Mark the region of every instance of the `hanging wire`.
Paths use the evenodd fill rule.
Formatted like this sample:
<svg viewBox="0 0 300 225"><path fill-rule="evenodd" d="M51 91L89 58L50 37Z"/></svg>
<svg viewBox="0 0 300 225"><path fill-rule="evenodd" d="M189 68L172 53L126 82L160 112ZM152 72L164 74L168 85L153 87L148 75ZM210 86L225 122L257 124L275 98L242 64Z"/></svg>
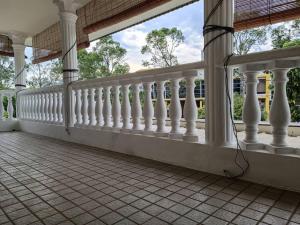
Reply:
<svg viewBox="0 0 300 225"><path fill-rule="evenodd" d="M70 114L69 110L65 108L65 122L66 120L65 126L66 124L65 130L69 136L71 133L69 127L69 120ZM64 80L74 78L78 78L78 69L70 68L72 69L63 69L62 72L65 73L63 72L77 73L77 76L75 76L63 77ZM75 40L75 41L62 57L62 64L64 64L64 61L66 57L70 52L76 45L77 44L77 40ZM66 89L69 94L69 88L72 83L72 81L71 81L67 83L66 88Z"/></svg>
<svg viewBox="0 0 300 225"><path fill-rule="evenodd" d="M230 112L230 118L234 136L236 141L236 150L234 162L237 167L238 167L240 171L239 173L234 175L229 171L224 169L223 171L225 176L229 178L234 179L244 176L247 171L248 170L250 165L248 160L246 158L240 145L237 134L237 129L235 124L234 121L232 109L232 101L230 92L229 88L228 67L230 60L234 54L231 54L224 58L224 66L223 64L225 75L225 82L226 96L228 100ZM217 3L210 12L205 20L205 22L203 28L203 36L204 36L211 32L220 31L224 31L219 34L215 36L211 39L207 41L207 42L204 46L203 51L211 44L216 40L224 35L231 33L235 38L234 33L234 28L232 27L216 25L210 25L208 24L211 18L222 4L225 0L219 0ZM240 163L238 159L240 154L243 160L243 161L246 165L245 167Z"/></svg>

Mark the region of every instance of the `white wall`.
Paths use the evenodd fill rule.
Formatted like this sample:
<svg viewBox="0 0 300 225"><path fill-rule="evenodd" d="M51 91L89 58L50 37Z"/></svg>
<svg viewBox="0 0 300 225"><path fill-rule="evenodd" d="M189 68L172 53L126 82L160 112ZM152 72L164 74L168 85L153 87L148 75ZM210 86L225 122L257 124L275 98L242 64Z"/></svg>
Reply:
<svg viewBox="0 0 300 225"><path fill-rule="evenodd" d="M235 148L212 148L204 144L192 143L187 143L180 141L170 140L166 138L160 138L147 136L119 133L113 133L105 131L98 131L89 129L77 128L70 128L70 135L67 134L63 126L52 125L38 122L20 121L20 127L22 131L28 132L73 142L92 146L113 151L155 160L206 172L222 175L224 169L237 172L237 169L234 163L235 152ZM300 192L300 157L293 155L282 155L270 153L265 150L259 151L244 151L250 163L250 167L248 173L242 179L276 187L283 188Z"/></svg>

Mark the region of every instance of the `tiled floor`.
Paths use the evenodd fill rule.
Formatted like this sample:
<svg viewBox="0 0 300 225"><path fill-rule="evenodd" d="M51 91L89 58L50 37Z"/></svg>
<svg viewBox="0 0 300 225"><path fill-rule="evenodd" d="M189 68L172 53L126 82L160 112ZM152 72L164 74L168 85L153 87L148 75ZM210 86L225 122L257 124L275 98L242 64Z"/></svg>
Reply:
<svg viewBox="0 0 300 225"><path fill-rule="evenodd" d="M87 224L91 225L112 224L139 224L156 225L167 224L184 225L203 224L208 225L241 224L249 225L256 224L286 224L295 225L300 224L300 195L294 193L246 182L229 180L223 177L181 168L165 164L69 143L47 138L19 132L13 133L0 133L0 224L14 224L18 225L35 224Z"/></svg>

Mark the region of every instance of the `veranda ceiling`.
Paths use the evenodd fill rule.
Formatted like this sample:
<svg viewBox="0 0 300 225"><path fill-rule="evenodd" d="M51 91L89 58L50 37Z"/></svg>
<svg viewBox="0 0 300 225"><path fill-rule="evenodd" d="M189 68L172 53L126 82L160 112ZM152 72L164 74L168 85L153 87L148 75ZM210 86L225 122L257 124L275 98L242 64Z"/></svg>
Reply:
<svg viewBox="0 0 300 225"><path fill-rule="evenodd" d="M191 3L198 0L107 0L77 0L87 4L77 10L78 18L77 27L78 47L86 47L91 36L98 37L108 34L140 22L187 4ZM234 26L236 30L240 30L278 22L300 18L300 0L235 0L235 17ZM31 29L32 37L32 46L35 48L34 53L34 62L41 62L52 58L59 57L61 53L60 33L58 19L58 13L53 6L52 0L25 0L29 3L35 1L36 5L42 3L47 4L52 3L51 7L52 15L55 11L56 17L49 17L49 21L57 21L46 29L41 31L35 32ZM23 2L23 0L9 0L12 2ZM0 8L0 20L1 22L1 11L6 11ZM0 35L2 28L2 23L0 22ZM2 7L4 0L0 0ZM7 6L7 0L3 6Z"/></svg>

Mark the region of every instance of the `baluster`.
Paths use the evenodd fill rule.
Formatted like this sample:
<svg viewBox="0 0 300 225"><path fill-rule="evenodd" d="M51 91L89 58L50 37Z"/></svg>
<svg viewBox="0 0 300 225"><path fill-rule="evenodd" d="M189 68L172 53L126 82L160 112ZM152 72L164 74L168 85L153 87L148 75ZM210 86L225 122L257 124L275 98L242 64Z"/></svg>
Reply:
<svg viewBox="0 0 300 225"><path fill-rule="evenodd" d="M3 120L4 114L3 100L3 96L4 95L0 94L0 120Z"/></svg>
<svg viewBox="0 0 300 225"><path fill-rule="evenodd" d="M57 112L58 118L58 122L61 123L63 122L62 107L63 102L62 97L62 92L58 92L58 103Z"/></svg>
<svg viewBox="0 0 300 225"><path fill-rule="evenodd" d="M195 77L197 76L197 72L192 71L191 73L187 72L186 75L186 98L184 108L184 116L186 123L186 131L183 137L184 140L188 142L198 142L198 136L196 135L196 131L195 126L196 128L197 111L197 107L194 94L195 84Z"/></svg>
<svg viewBox="0 0 300 225"><path fill-rule="evenodd" d="M182 116L182 111L179 96L179 83L180 79L176 78L171 80L171 91L172 97L171 95L170 112L171 126L172 128L170 133L169 136L172 139L177 139L182 138L182 134L180 132L180 120Z"/></svg>
<svg viewBox="0 0 300 225"><path fill-rule="evenodd" d="M53 93L50 92L49 95L49 118L50 122L53 122L53 104L54 106L53 101Z"/></svg>
<svg viewBox="0 0 300 225"><path fill-rule="evenodd" d="M111 126L111 103L110 94L111 86L108 86L104 88L104 103L103 107L104 123L104 129L109 129Z"/></svg>
<svg viewBox="0 0 300 225"><path fill-rule="evenodd" d="M26 115L26 119L29 119L29 106L30 108L29 101L29 95L26 95L25 98L25 110L26 114L25 112Z"/></svg>
<svg viewBox="0 0 300 225"><path fill-rule="evenodd" d="M89 126L94 126L96 124L95 113L95 89L93 88L91 88L88 90L89 100L88 112L89 118Z"/></svg>
<svg viewBox="0 0 300 225"><path fill-rule="evenodd" d="M23 105L23 119L27 119L27 95L24 95L22 100L23 102L22 107Z"/></svg>
<svg viewBox="0 0 300 225"><path fill-rule="evenodd" d="M82 125L88 125L88 104L87 89L82 89L81 98L82 100L81 111L83 122L82 120Z"/></svg>
<svg viewBox="0 0 300 225"><path fill-rule="evenodd" d="M136 83L134 84L133 85L133 94L132 111L132 118L133 128L132 126L133 133L141 133L141 121L140 121L142 113L141 105L140 100L140 83Z"/></svg>
<svg viewBox="0 0 300 225"><path fill-rule="evenodd" d="M53 94L53 121L55 124L58 120L57 107L58 109L58 101L57 96L58 98L58 94L59 93L55 92Z"/></svg>
<svg viewBox="0 0 300 225"><path fill-rule="evenodd" d="M155 106L155 116L157 121L157 125L156 136L163 137L168 136L165 125L166 123L166 119L167 113L166 104L164 98L165 85L165 81L161 80L157 82L157 98Z"/></svg>
<svg viewBox="0 0 300 225"><path fill-rule="evenodd" d="M41 119L40 116L40 104L41 106L40 99L40 94L38 94L40 93L36 94L36 109L37 107L36 116L36 120L40 120Z"/></svg>
<svg viewBox="0 0 300 225"><path fill-rule="evenodd" d="M45 94L43 93L41 93L41 121L45 121Z"/></svg>
<svg viewBox="0 0 300 225"><path fill-rule="evenodd" d="M45 121L48 121L49 119L49 111L48 110L49 100L48 96L49 97L48 93L46 93L44 94L45 100L44 109L45 117Z"/></svg>
<svg viewBox="0 0 300 225"><path fill-rule="evenodd" d="M7 109L8 115L8 119L11 120L13 119L14 107L13 109L12 95L9 95L7 96L8 100L8 104Z"/></svg>
<svg viewBox="0 0 300 225"><path fill-rule="evenodd" d="M17 117L18 115L18 119L22 119L23 117L23 112L22 101L22 97L24 96L19 95L17 98L17 103L18 113Z"/></svg>
<svg viewBox="0 0 300 225"><path fill-rule="evenodd" d="M65 120L64 109L65 108L64 101L64 94L62 91L61 96L61 101L62 103L61 104L60 113L62 117L62 122L66 121Z"/></svg>
<svg viewBox="0 0 300 225"><path fill-rule="evenodd" d="M273 141L272 141L271 145L278 147L287 146L286 138L288 133L287 130L291 117L290 112L290 108L288 102L286 90L286 84L288 80L287 75L288 69L273 69L274 77L273 81L274 83L274 94L273 99L271 104L270 117L270 123L272 126Z"/></svg>
<svg viewBox="0 0 300 225"><path fill-rule="evenodd" d="M113 126L114 130L119 130L120 128L120 119L121 113L120 96L119 98L120 93L119 91L120 87L119 85L115 85L113 88L113 93L114 95L112 108L113 116Z"/></svg>
<svg viewBox="0 0 300 225"><path fill-rule="evenodd" d="M260 107L257 95L257 86L258 82L257 77L257 72L245 72L246 80L245 82L246 86L246 95L243 107L243 113L242 117L245 124L245 137L244 142L247 143L257 143L257 139L258 125L260 120L261 114Z"/></svg>
<svg viewBox="0 0 300 225"><path fill-rule="evenodd" d="M75 107L76 121L75 125L77 126L81 124L82 122L81 107L82 103L81 102L81 89L77 89L76 91L75 89L75 98L76 96Z"/></svg>
<svg viewBox="0 0 300 225"><path fill-rule="evenodd" d="M35 120L35 94L32 94L31 99L31 119L34 120Z"/></svg>
<svg viewBox="0 0 300 225"><path fill-rule="evenodd" d="M129 84L125 84L123 85L122 86L122 105L121 110L123 126L122 127L122 131L127 132L130 130L130 121L131 109L129 97Z"/></svg>
<svg viewBox="0 0 300 225"><path fill-rule="evenodd" d="M34 113L33 112L34 116L34 120L38 120L37 115L38 117L37 109L38 99L37 98L37 94L34 94L33 98L34 96L33 100L34 98L34 104L33 111Z"/></svg>
<svg viewBox="0 0 300 225"><path fill-rule="evenodd" d="M95 115L96 113L96 125L99 127L103 125L103 115L102 113L103 109L102 94L102 90L104 89L100 88L96 88L95 92L96 102Z"/></svg>
<svg viewBox="0 0 300 225"><path fill-rule="evenodd" d="M144 133L147 134L153 134L153 121L154 111L151 94L152 92L152 88L153 82L145 82L144 85L145 96L144 103L143 118L144 116L145 124Z"/></svg>

